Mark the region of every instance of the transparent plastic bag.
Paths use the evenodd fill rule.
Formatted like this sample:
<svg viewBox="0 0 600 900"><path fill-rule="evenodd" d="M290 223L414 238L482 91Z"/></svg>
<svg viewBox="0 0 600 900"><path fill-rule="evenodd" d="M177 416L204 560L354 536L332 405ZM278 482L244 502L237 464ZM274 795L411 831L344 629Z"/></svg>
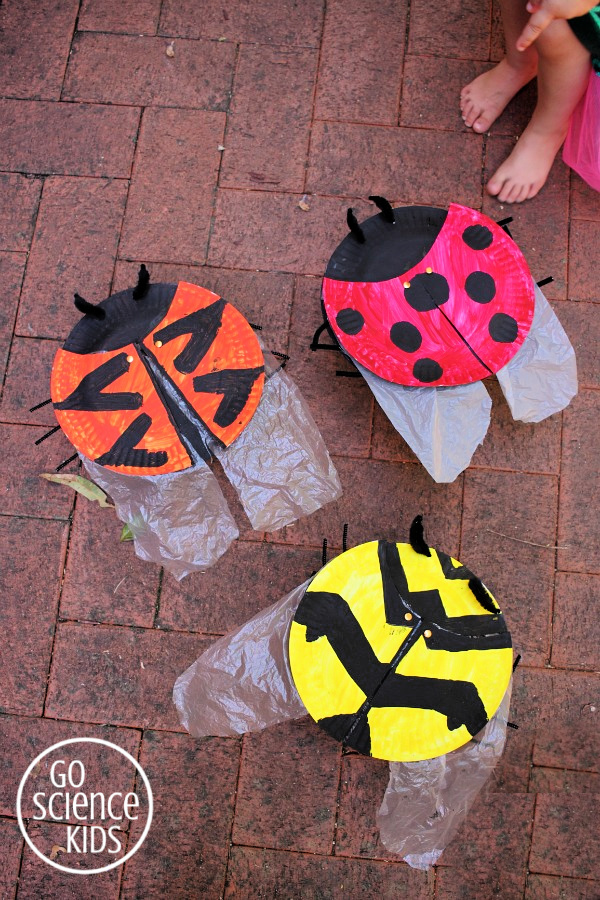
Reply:
<svg viewBox="0 0 600 900"><path fill-rule="evenodd" d="M507 720L512 686L512 681L498 710L482 731L466 744L449 754L424 761L402 763L390 762L390 779L377 818L381 839L386 849L401 856L413 868L426 869L435 864L460 827L477 796L490 776L502 753L506 739Z"/></svg>
<svg viewBox="0 0 600 900"><path fill-rule="evenodd" d="M514 419L526 422L538 422L564 409L577 393L578 385L575 352L555 313L539 287L535 285L536 300L534 318L529 332L518 353L497 373L497 377Z"/></svg>
<svg viewBox="0 0 600 900"><path fill-rule="evenodd" d="M240 534L216 479L207 464L200 461L192 468L179 472L151 476L129 475L108 469L82 456L84 467L91 478L113 499L119 519L129 525L134 537L136 555L143 559L161 564L179 580L194 571L200 571L212 566Z"/></svg>
<svg viewBox="0 0 600 900"><path fill-rule="evenodd" d="M568 132L563 148L563 161L581 176L595 191L600 191L600 74L591 66L587 89L571 117Z"/></svg>
<svg viewBox="0 0 600 900"><path fill-rule="evenodd" d="M229 736L255 731L288 719L304 716L306 711L294 685L290 669L287 648L290 625L298 605L309 582L306 581L276 603L230 634L218 640L193 663L177 680L174 687L173 697L182 725L196 738L210 735Z"/></svg>
<svg viewBox="0 0 600 900"><path fill-rule="evenodd" d="M483 440L489 426L492 401L482 382L449 387L406 387L385 381L353 361L364 378L379 404L393 425L413 451L435 481L439 483L452 482L468 466L477 447Z"/></svg>

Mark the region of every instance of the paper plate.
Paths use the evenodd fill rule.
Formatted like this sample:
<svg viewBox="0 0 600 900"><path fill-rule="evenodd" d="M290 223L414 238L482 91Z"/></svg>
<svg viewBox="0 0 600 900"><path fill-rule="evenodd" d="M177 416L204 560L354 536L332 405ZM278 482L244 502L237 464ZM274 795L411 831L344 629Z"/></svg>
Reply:
<svg viewBox="0 0 600 900"><path fill-rule="evenodd" d="M497 372L516 354L528 332L534 315L534 285L529 269L518 247L500 226L477 211L452 204L448 211L427 207L410 207L394 210L395 223L388 222L381 213L363 222L364 244L353 234L349 234L332 255L323 281L322 296L326 317L344 351L370 371L389 382L411 386L465 385Z"/></svg>
<svg viewBox="0 0 600 900"><path fill-rule="evenodd" d="M391 761L413 761L434 758L462 746L481 730L497 710L508 686L512 671L511 639L500 610L495 614L482 608L468 584L473 574L454 559L431 548L429 557L416 552L410 545L380 541L358 545L332 560L314 577L298 607L289 635L289 658L294 683L309 714L330 735L362 753Z"/></svg>
<svg viewBox="0 0 600 900"><path fill-rule="evenodd" d="M260 345L249 323L231 304L202 287L182 282L177 285L152 284L143 298L134 301L131 289L114 295L97 306L106 312L102 320L85 314L55 357L51 379L51 395L58 422L77 450L97 463L126 474L152 475L183 470L199 458L211 459L209 445L229 446L247 425L260 402L264 380L264 361Z"/></svg>

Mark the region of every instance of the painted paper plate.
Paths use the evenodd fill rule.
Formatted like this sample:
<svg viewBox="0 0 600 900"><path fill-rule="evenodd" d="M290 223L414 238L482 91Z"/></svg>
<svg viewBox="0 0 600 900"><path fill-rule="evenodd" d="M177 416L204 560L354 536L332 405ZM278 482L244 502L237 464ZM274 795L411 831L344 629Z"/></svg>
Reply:
<svg viewBox="0 0 600 900"><path fill-rule="evenodd" d="M430 207L405 207L371 217L345 238L331 257L323 283L322 296L326 317L343 350L367 369L387 381L408 386L431 386L464 384L478 381L498 371L516 354L528 332L534 315L534 280L518 247L500 226L477 211L452 204L448 211Z"/></svg>
<svg viewBox="0 0 600 900"><path fill-rule="evenodd" d="M489 593L465 566L441 552L430 548L430 557L414 550L411 545L375 541L356 546L329 562L313 579L302 598L291 626L288 654L295 686L310 715L331 736L364 754L392 761L417 761L439 756L466 744L495 713L507 689L512 673L511 639L503 617ZM475 580L487 598L486 609L476 595Z"/></svg>
<svg viewBox="0 0 600 900"><path fill-rule="evenodd" d="M211 459L210 445L229 446L248 424L260 401L264 380L264 362L261 348L251 326L237 309L214 293L194 284L151 284L141 299L134 299L132 289L115 294L84 315L55 357L51 379L51 395L58 422L77 450L100 465L128 474L153 475L185 469L199 459Z"/></svg>

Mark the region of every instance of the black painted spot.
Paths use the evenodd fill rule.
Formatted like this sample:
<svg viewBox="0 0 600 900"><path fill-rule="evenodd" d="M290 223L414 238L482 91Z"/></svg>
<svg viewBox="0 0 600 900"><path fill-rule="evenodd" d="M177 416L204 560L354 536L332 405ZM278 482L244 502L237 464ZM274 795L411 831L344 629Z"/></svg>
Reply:
<svg viewBox="0 0 600 900"><path fill-rule="evenodd" d="M493 242L493 235L488 227L480 225L473 225L466 228L462 235L463 240L471 249L478 250L483 250L488 248Z"/></svg>
<svg viewBox="0 0 600 900"><path fill-rule="evenodd" d="M410 322L402 321L394 324L390 330L390 339L398 348L406 352L412 353L420 348L422 341L422 337L418 328Z"/></svg>
<svg viewBox="0 0 600 900"><path fill-rule="evenodd" d="M423 312L432 310L446 302L449 297L449 286L445 277L437 273L420 273L412 278L409 288L405 288L405 297L410 306L417 311Z"/></svg>
<svg viewBox="0 0 600 900"><path fill-rule="evenodd" d="M479 271L475 271L468 276L465 283L465 289L470 298L475 302L484 304L490 302L494 297L496 293L496 289L495 282L492 276L487 273Z"/></svg>
<svg viewBox="0 0 600 900"><path fill-rule="evenodd" d="M439 379L443 373L443 369L435 360L427 358L422 358L417 360L413 368L413 374L418 380L424 383L430 383Z"/></svg>
<svg viewBox="0 0 600 900"><path fill-rule="evenodd" d="M512 343L516 338L518 334L518 322L511 316L504 313L497 313L491 318L488 326L490 335L494 341L501 343Z"/></svg>
<svg viewBox="0 0 600 900"><path fill-rule="evenodd" d="M349 335L355 335L359 333L364 325L364 319L360 312L351 308L345 308L338 313L336 317L336 322L341 331Z"/></svg>

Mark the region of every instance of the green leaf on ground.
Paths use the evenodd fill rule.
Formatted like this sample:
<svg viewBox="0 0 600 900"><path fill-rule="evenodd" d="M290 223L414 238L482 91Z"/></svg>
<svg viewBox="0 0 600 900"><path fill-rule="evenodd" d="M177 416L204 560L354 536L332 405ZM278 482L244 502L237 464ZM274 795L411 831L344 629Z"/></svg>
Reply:
<svg viewBox="0 0 600 900"><path fill-rule="evenodd" d="M78 475L70 474L64 474L44 473L39 476L53 483L63 484L70 487L90 500L97 502L101 507L115 509L114 505L110 503L105 492L92 482Z"/></svg>
<svg viewBox="0 0 600 900"><path fill-rule="evenodd" d="M130 541L134 540L134 536L129 525L125 524L122 529L120 536L120 542Z"/></svg>

